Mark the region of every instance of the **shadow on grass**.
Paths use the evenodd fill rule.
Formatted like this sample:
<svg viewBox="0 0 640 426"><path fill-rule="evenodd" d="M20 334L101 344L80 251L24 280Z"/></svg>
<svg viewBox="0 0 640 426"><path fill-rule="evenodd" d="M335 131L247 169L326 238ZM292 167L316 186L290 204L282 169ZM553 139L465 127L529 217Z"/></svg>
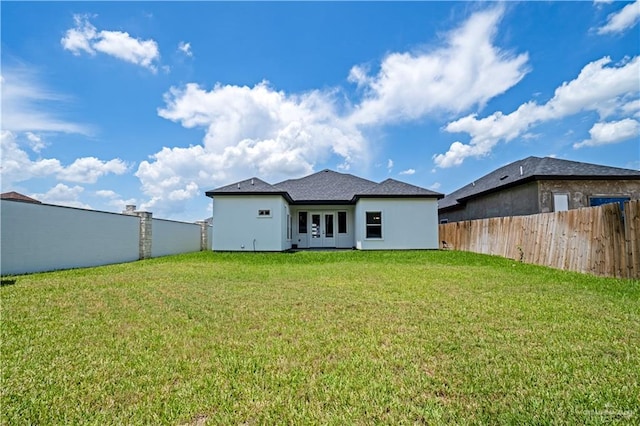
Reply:
<svg viewBox="0 0 640 426"><path fill-rule="evenodd" d="M0 287L10 286L11 285L15 285L17 281L16 279L1 279L0 282Z"/></svg>

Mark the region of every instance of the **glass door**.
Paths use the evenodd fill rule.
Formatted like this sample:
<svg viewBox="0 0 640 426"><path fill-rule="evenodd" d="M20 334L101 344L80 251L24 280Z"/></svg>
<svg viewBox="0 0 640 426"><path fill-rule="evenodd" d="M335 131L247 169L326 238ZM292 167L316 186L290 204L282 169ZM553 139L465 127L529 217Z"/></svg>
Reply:
<svg viewBox="0 0 640 426"><path fill-rule="evenodd" d="M336 247L335 236L335 213L331 212L317 212L311 213L310 242L309 247Z"/></svg>

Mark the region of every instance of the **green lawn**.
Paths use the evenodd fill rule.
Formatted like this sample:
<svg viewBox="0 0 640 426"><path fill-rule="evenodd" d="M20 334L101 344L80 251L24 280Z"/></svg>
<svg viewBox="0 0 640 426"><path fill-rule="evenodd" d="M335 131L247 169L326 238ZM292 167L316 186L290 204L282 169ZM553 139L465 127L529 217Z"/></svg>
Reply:
<svg viewBox="0 0 640 426"><path fill-rule="evenodd" d="M600 278L553 270L489 256L444 251L372 252L346 251L285 254L229 254L199 253L104 267L3 278L1 290L1 420L3 424L393 424L640 424L640 282Z"/></svg>

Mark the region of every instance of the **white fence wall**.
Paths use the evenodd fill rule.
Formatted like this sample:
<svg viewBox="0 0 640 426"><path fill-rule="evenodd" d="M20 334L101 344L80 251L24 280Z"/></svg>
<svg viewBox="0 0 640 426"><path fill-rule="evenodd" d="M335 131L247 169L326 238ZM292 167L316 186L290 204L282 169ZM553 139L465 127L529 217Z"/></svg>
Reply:
<svg viewBox="0 0 640 426"><path fill-rule="evenodd" d="M152 224L152 250L151 248L152 257L156 257L181 253L199 251L201 248L201 226L196 224L157 219L153 219Z"/></svg>
<svg viewBox="0 0 640 426"><path fill-rule="evenodd" d="M5 275L94 266L139 260L139 219L133 216L63 207L2 200L0 206L0 257L1 261L0 274Z"/></svg>
<svg viewBox="0 0 640 426"><path fill-rule="evenodd" d="M211 249L212 231L211 226L157 219L147 220L135 214L127 215L60 206L1 200L0 209L0 272L3 276L128 262L146 258ZM141 228L146 227L150 221L151 225L142 236Z"/></svg>

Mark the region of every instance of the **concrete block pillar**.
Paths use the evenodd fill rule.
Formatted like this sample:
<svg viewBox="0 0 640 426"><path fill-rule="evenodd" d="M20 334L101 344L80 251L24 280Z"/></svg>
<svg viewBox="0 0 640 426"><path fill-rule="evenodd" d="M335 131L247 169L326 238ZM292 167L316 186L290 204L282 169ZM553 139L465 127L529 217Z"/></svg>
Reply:
<svg viewBox="0 0 640 426"><path fill-rule="evenodd" d="M152 212L136 212L136 214L140 219L140 230L139 253L139 260L147 259L152 257Z"/></svg>
<svg viewBox="0 0 640 426"><path fill-rule="evenodd" d="M197 221L196 223L201 226L200 227L200 250L202 251L206 251L210 249L209 234L209 224L205 221Z"/></svg>

